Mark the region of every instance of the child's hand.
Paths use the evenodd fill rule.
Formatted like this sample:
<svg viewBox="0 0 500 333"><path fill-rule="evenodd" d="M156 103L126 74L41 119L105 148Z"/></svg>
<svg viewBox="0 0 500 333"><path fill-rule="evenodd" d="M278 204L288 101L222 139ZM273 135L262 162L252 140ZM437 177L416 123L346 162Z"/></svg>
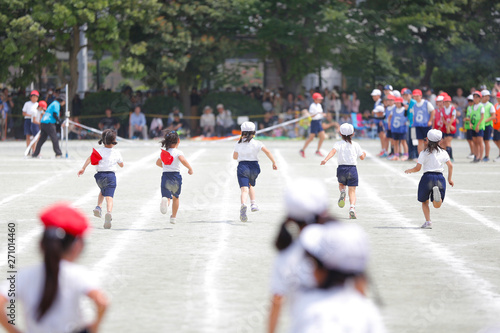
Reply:
<svg viewBox="0 0 500 333"><path fill-rule="evenodd" d="M411 173L411 169L409 169L405 170L406 175L407 174L410 174Z"/></svg>
<svg viewBox="0 0 500 333"><path fill-rule="evenodd" d="M191 169L189 169L188 172L189 175L192 175L193 174L193 170Z"/></svg>
<svg viewBox="0 0 500 333"><path fill-rule="evenodd" d="M278 170L278 169L275 163L274 162L272 166L273 170Z"/></svg>
<svg viewBox="0 0 500 333"><path fill-rule="evenodd" d="M320 165L324 165L328 162L326 160L322 160L324 161L321 161Z"/></svg>
<svg viewBox="0 0 500 333"><path fill-rule="evenodd" d="M454 182L450 179L448 181L451 186L453 187L454 186Z"/></svg>
<svg viewBox="0 0 500 333"><path fill-rule="evenodd" d="M84 174L85 170L84 169L81 169L80 171L79 169L78 176L79 177Z"/></svg>

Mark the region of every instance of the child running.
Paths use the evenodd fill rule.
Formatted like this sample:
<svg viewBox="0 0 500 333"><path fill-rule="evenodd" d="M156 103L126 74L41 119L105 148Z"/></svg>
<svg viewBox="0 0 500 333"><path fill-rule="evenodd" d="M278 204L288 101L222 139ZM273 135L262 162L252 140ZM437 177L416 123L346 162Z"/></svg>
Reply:
<svg viewBox="0 0 500 333"><path fill-rule="evenodd" d="M364 161L367 153L363 151L358 143L352 142L352 138L354 131L352 124L345 123L340 126L340 132L343 140L336 142L333 148L321 163L321 165L325 165L338 151L338 159L337 178L339 183L340 195L338 204L341 209L345 206L346 186L348 187L350 204L349 217L351 219L357 219L355 212L356 196L355 192L358 185L357 161L357 157Z"/></svg>
<svg viewBox="0 0 500 333"><path fill-rule="evenodd" d="M102 214L102 206L105 198L106 200L107 212L105 215L104 229L111 229L113 202L114 193L116 189L116 178L115 173L117 169L117 165L123 168L124 166L122 155L118 150L113 149L116 144L116 131L109 129L107 129L102 132L102 138L98 141L99 145L103 144L104 146L97 149L93 149L92 155L88 157L78 175L79 176L83 175L87 166L90 164L95 165L97 173L94 176L97 184L100 189L97 205L93 211L95 217L101 218Z"/></svg>
<svg viewBox="0 0 500 333"><path fill-rule="evenodd" d="M435 208L440 208L444 199L446 190L446 182L443 176L444 164L448 165L448 183L453 187L452 175L453 167L448 154L439 144L442 138L442 132L436 129L428 130L427 137L428 141L426 149L419 154L417 164L414 168L404 171L408 174L420 171L423 165L423 175L419 183L418 190L418 201L422 203L422 208L426 222L420 227L426 229L432 229L432 223L430 217L429 197Z"/></svg>
<svg viewBox="0 0 500 333"><path fill-rule="evenodd" d="M184 156L183 152L178 149L180 143L180 139L176 131L169 131L165 133L164 138L161 142L162 147L166 150L162 149L160 157L156 162L156 165L163 168L163 171L161 181L161 190L162 198L160 208L161 214L167 214L171 200L173 200L172 209L172 213L170 219L170 224L175 224L178 210L179 208L179 197L181 192L182 182L182 177L180 174L180 164L184 165L188 170L189 175L193 175L193 170L192 168Z"/></svg>
<svg viewBox="0 0 500 333"><path fill-rule="evenodd" d="M260 172L260 167L258 161L258 153L262 150L271 161L273 170L277 170L276 163L272 154L260 141L253 139L255 135L255 124L251 122L244 122L241 126L241 136L238 142L235 146L233 154L233 158L239 162L237 169L238 182L241 190L240 220L245 223L248 219L247 214L247 198L250 197L251 209L252 212L260 211L256 203L255 190L256 180Z"/></svg>

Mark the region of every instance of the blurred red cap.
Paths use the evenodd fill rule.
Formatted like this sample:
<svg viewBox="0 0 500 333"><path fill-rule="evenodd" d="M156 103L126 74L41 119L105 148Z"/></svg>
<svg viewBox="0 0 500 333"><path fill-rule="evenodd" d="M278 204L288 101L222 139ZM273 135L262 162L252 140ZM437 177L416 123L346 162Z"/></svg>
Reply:
<svg viewBox="0 0 500 333"><path fill-rule="evenodd" d="M322 95L319 93L314 93L312 96L313 100L316 99L323 99Z"/></svg>
<svg viewBox="0 0 500 333"><path fill-rule="evenodd" d="M48 109L47 108L47 104L46 102L42 100L42 101L39 102L38 105L40 107L44 110Z"/></svg>
<svg viewBox="0 0 500 333"><path fill-rule="evenodd" d="M450 96L448 95L444 95L444 97L443 101L446 102L448 101L449 102L453 101L452 100Z"/></svg>
<svg viewBox="0 0 500 333"><path fill-rule="evenodd" d="M65 203L57 203L47 208L40 213L40 218L46 228L54 227L63 229L65 232L74 236L82 236L89 226L88 220L85 215L76 209Z"/></svg>
<svg viewBox="0 0 500 333"><path fill-rule="evenodd" d="M387 95L387 99L391 100L395 100L397 98L393 95L389 94Z"/></svg>
<svg viewBox="0 0 500 333"><path fill-rule="evenodd" d="M39 97L39 92L37 90L33 90L32 92L31 90L30 96L34 95Z"/></svg>
<svg viewBox="0 0 500 333"><path fill-rule="evenodd" d="M419 95L417 96L422 96L422 91L420 89L416 89L414 90L413 91L413 95L415 96Z"/></svg>
<svg viewBox="0 0 500 333"><path fill-rule="evenodd" d="M477 96L482 97L482 95L480 91L476 91L472 94L475 95L479 95Z"/></svg>

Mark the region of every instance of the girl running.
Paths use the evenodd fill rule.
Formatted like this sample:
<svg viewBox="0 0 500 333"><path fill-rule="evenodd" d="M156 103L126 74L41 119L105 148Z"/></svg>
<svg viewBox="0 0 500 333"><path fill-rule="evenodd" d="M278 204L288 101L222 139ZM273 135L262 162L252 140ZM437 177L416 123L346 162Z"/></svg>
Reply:
<svg viewBox="0 0 500 333"><path fill-rule="evenodd" d="M84 248L84 234L88 228L87 218L80 212L65 204L57 204L43 211L40 218L45 227L42 237L40 247L44 258L44 262L35 266L20 270L15 278L15 299L9 290L12 282L4 283L0 289L0 325L8 332L20 332L17 327L10 324L5 310L7 306L15 301L22 303L26 332L43 332L58 333L73 332L77 333L98 332L102 320L107 307L108 301L91 272L75 263ZM96 312L95 319L91 322L85 321L80 302L86 298L90 299L96 306Z"/></svg>
<svg viewBox="0 0 500 333"><path fill-rule="evenodd" d="M97 205L93 211L95 217L101 218L102 214L102 206L105 198L106 200L107 212L105 215L104 229L111 229L113 202L114 193L116 189L116 178L115 173L117 169L117 165L123 168L124 165L122 156L120 152L113 148L117 144L116 139L116 131L109 129L107 129L102 132L102 138L98 141L99 145L103 144L104 146L97 149L93 149L92 155L88 157L78 175L79 176L83 175L87 166L90 164L95 165L97 173L94 176L97 184L100 189Z"/></svg>
<svg viewBox="0 0 500 333"><path fill-rule="evenodd" d="M340 132L343 140L336 142L333 148L321 163L321 165L325 165L338 151L338 161L337 176L339 184L340 194L338 205L341 208L345 207L346 185L349 189L349 199L350 203L349 218L352 219L356 219L355 209L356 199L355 191L358 184L358 175L356 166L358 157L362 160L364 160L366 156L366 152L363 151L358 143L352 142L352 138L354 131L352 124L345 123L340 126Z"/></svg>
<svg viewBox="0 0 500 333"><path fill-rule="evenodd" d="M310 132L309 136L304 144L303 148L299 152L301 156L305 158L305 150L309 144L313 141L316 135L319 137L318 147L317 148L316 155L323 156L320 150L323 142L326 137L325 132L322 126L322 120L324 115L321 103L323 99L322 95L319 93L314 93L312 96L313 102L309 108L309 113L312 119L310 127Z"/></svg>
<svg viewBox="0 0 500 333"><path fill-rule="evenodd" d="M394 149L394 156L390 159L396 161L400 160L400 149L402 144L403 148L404 154L402 154L401 160L404 161L408 160L408 147L406 139L407 127L407 116L405 108L403 105L403 97L396 97L395 99L396 107L391 113L388 118L388 128L391 132L393 145Z"/></svg>
<svg viewBox="0 0 500 333"><path fill-rule="evenodd" d="M170 223L175 225L177 213L179 208L179 197L181 192L182 182L182 177L180 174L180 164L184 165L188 170L189 175L193 175L193 170L184 156L183 152L178 149L180 143L180 139L176 131L169 131L165 133L164 138L161 142L162 147L166 150L162 149L160 157L156 162L156 165L163 168L163 171L161 181L161 190L162 198L160 208L161 214L167 214L171 200L173 200L172 209L172 213L170 217Z"/></svg>
<svg viewBox="0 0 500 333"><path fill-rule="evenodd" d="M256 179L260 173L260 167L258 161L258 153L262 150L271 161L273 170L277 170L276 163L272 154L260 141L253 139L255 135L255 124L251 122L244 122L241 126L241 136L238 142L235 146L233 154L233 158L239 162L237 169L238 182L241 190L240 220L245 223L248 219L247 214L247 198L250 197L251 209L252 213L258 211L259 209L256 203L255 190Z"/></svg>
<svg viewBox="0 0 500 333"><path fill-rule="evenodd" d="M446 182L443 176L444 164L448 165L448 183L453 187L452 175L453 167L448 154L439 144L442 138L442 132L433 128L427 135L428 143L426 149L421 152L418 158L417 164L414 168L404 171L408 174L420 171L422 167L424 173L420 181L418 188L418 201L422 203L422 208L426 222L420 227L426 229L432 229L432 223L430 217L429 199L432 201L435 208L440 208L445 197L446 187Z"/></svg>

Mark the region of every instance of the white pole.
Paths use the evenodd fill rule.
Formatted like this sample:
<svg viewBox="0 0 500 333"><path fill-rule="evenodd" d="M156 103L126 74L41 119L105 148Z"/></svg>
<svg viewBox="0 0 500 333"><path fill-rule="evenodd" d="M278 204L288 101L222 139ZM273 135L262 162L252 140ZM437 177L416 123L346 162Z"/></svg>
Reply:
<svg viewBox="0 0 500 333"><path fill-rule="evenodd" d="M68 92L69 92L68 88L68 84L66 84L66 96L65 94L66 100L66 104L65 102L66 110L65 114L66 118L65 125L66 129L65 133L66 149L66 158L68 158L68 147L69 129L69 120L70 114L68 101L69 99Z"/></svg>

